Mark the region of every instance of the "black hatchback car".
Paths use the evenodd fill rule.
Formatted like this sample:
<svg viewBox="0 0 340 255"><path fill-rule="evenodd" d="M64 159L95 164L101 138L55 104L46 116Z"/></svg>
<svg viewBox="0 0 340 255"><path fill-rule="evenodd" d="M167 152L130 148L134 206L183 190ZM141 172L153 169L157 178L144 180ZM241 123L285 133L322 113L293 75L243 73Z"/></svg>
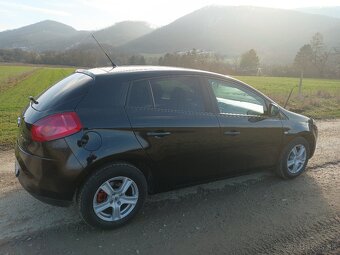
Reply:
<svg viewBox="0 0 340 255"><path fill-rule="evenodd" d="M20 129L15 150L16 158L16 175L24 188L35 197L50 204L61 205L68 205L75 201L78 205L81 216L90 225L105 228L118 227L133 218L141 208L148 193L154 193L188 185L214 180L258 168L273 168L279 176L288 179L298 176L305 170L308 159L312 157L316 146L317 128L314 121L310 118L287 111L258 91L239 81L220 74L188 69L164 67L136 67L99 68L88 70L79 70L56 84L36 98L32 100L17 121Z"/></svg>

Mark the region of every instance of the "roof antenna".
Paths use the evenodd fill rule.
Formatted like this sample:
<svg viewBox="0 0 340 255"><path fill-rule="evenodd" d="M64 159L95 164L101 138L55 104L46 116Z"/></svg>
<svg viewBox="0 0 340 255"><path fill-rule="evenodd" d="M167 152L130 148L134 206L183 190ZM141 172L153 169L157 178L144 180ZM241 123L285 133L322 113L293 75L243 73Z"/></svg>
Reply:
<svg viewBox="0 0 340 255"><path fill-rule="evenodd" d="M116 63L115 65L114 63L106 52L101 45L97 40L93 34L91 34L93 38L99 46L100 48L109 60L111 63L113 68L117 67Z"/></svg>

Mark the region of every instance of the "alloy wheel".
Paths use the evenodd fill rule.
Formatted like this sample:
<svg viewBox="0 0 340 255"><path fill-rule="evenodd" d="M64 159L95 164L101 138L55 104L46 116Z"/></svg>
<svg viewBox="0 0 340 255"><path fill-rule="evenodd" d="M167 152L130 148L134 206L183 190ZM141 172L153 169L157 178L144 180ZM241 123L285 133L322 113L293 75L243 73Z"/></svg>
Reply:
<svg viewBox="0 0 340 255"><path fill-rule="evenodd" d="M293 174L295 174L301 171L302 170L306 160L306 149L304 145L300 144L298 144L293 147L288 156L287 163L287 167L289 172Z"/></svg>
<svg viewBox="0 0 340 255"><path fill-rule="evenodd" d="M139 196L137 184L134 181L127 177L119 176L108 180L101 185L97 190L93 198L93 209L96 215L101 219L105 221L111 222L120 220L129 215L135 207L138 201Z"/></svg>

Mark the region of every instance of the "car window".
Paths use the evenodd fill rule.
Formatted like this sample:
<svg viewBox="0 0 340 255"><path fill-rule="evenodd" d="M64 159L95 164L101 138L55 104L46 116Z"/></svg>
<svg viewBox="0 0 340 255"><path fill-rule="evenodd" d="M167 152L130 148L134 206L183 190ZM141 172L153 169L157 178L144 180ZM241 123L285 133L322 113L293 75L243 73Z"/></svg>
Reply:
<svg viewBox="0 0 340 255"><path fill-rule="evenodd" d="M32 105L36 110L41 111L45 111L51 109L61 103L59 102L65 103L73 100L77 97L79 98L80 95L84 95L88 90L90 84L93 80L93 78L85 74L81 73L74 73L54 85L47 90L38 97L37 100L40 103Z"/></svg>
<svg viewBox="0 0 340 255"><path fill-rule="evenodd" d="M251 115L263 115L266 110L266 105L264 99L252 92L244 88L236 87L234 84L219 80L207 79L215 95L220 113L225 114Z"/></svg>
<svg viewBox="0 0 340 255"><path fill-rule="evenodd" d="M153 101L150 89L149 82L150 81L145 80L143 81L138 81L134 82L131 86L129 95L128 100L128 106L137 107L153 107Z"/></svg>
<svg viewBox="0 0 340 255"><path fill-rule="evenodd" d="M151 86L156 108L165 109L190 111L201 112L205 111L204 99L201 86L197 78L187 76L189 77L162 78L154 79L150 80Z"/></svg>

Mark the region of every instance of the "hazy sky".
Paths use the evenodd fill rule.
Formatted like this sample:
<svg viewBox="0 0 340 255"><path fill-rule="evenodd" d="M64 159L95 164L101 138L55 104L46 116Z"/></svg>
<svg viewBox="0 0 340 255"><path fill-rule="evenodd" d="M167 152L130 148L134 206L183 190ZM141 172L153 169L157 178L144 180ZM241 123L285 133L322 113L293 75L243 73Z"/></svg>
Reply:
<svg viewBox="0 0 340 255"><path fill-rule="evenodd" d="M340 0L283 0L279 1L273 0L259 0L255 1L245 0L192 0L190 1L180 0L100 0L5 0L0 0L0 31L11 29L34 23L43 20L49 19L58 21L72 26L77 29L90 30L100 29L124 20L141 20L146 21L155 26L161 26L169 23L177 18L207 5L247 5L290 9L292 8L316 6L331 6L340 5Z"/></svg>

